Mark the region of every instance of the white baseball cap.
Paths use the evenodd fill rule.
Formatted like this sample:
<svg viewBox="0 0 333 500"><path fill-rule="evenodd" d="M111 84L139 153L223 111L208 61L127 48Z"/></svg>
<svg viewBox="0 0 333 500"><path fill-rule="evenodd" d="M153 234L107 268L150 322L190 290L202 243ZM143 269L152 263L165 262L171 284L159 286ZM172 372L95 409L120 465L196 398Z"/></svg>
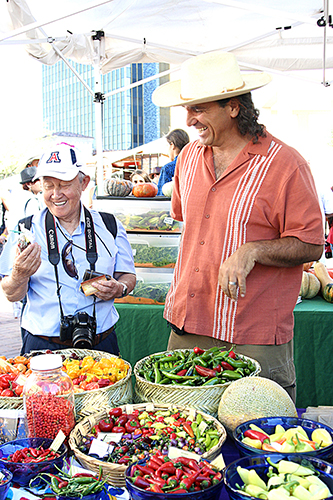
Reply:
<svg viewBox="0 0 333 500"><path fill-rule="evenodd" d="M63 143L53 146L44 151L40 159L38 166L38 178L45 177L53 177L64 181L68 181L72 180L81 172L85 173L84 168L85 164L80 157L80 153L76 150L74 146L64 143Z"/></svg>

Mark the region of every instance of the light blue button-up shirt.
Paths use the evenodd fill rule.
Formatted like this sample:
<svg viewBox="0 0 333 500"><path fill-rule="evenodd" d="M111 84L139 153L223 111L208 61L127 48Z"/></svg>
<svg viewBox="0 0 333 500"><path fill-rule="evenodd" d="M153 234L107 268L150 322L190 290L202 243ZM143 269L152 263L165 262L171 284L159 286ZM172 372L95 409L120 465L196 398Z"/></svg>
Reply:
<svg viewBox="0 0 333 500"><path fill-rule="evenodd" d="M54 266L49 262L45 229L45 221L46 209L33 216L31 228L35 241L41 246L41 265L35 274L30 278L27 296L27 303L23 312L21 326L34 335L59 336L60 318L60 311L58 298L56 292L56 283ZM68 240L73 242L72 253L79 276L78 280L69 276L64 269L61 258L57 267L59 278L61 302L64 316L84 311L93 317L93 296L86 297L79 289L85 270L91 268L86 258L85 225L83 206L81 204L81 211L80 224L71 236L64 228L57 228L57 237L60 256L64 246ZM130 273L135 274L135 270L132 251L126 232L121 222L117 219L117 234L115 240L106 227L101 217L97 211L91 210L94 225L98 258L95 266L95 270L112 276L116 272ZM119 317L112 300L106 301L96 299L96 306L97 334L104 332L115 324ZM13 262L17 246L17 233L11 233L0 258L0 274L3 276L11 274ZM55 224L60 225L57 219Z"/></svg>

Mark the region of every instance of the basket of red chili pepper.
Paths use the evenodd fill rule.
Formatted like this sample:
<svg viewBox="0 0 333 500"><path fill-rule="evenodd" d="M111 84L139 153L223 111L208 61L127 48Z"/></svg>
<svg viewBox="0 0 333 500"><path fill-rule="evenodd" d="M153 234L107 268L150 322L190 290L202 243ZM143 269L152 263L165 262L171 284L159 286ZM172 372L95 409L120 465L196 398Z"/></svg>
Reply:
<svg viewBox="0 0 333 500"><path fill-rule="evenodd" d="M183 499L186 493L186 500L218 500L223 486L223 477L221 472L214 466L205 460L197 461L193 459L185 457L180 457L164 461L164 457L157 454L149 456L149 460L140 461L140 463L131 465L126 471L126 487L130 494L131 500L154 500Z"/></svg>
<svg viewBox="0 0 333 500"><path fill-rule="evenodd" d="M211 460L220 454L221 448L226 438L226 430L218 420L211 416L193 408L147 403L127 405L96 413L82 420L73 430L70 435L69 445L77 460L86 468L97 473L102 466L103 473L102 477L113 486L120 487L125 487L125 468L130 464L146 458L153 452L167 455L170 447L194 453L199 457ZM100 456L95 453L97 441L101 444L101 439L105 440L110 444Z"/></svg>
<svg viewBox="0 0 333 500"><path fill-rule="evenodd" d="M63 443L57 452L54 451L49 448L52 442L52 439L42 438L24 438L8 442L0 446L0 467L7 468L13 475L13 481L21 486L27 486L30 480L38 474L42 472L53 472L56 466L61 467L67 452L67 448Z"/></svg>
<svg viewBox="0 0 333 500"><path fill-rule="evenodd" d="M192 349L180 349L152 354L138 361L134 367L135 382L134 399L136 403L148 401L159 403L172 403L178 405L190 406L203 411L216 417L221 397L225 389L235 380L249 376L258 376L261 370L260 364L255 360L246 356L235 353L232 349L228 349L216 347L206 350L196 347Z"/></svg>

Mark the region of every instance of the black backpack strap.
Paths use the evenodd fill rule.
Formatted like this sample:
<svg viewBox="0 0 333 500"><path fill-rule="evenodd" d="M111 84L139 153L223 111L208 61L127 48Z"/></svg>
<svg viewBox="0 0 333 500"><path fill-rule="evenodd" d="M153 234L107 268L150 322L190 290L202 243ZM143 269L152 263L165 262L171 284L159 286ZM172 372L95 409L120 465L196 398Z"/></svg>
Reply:
<svg viewBox="0 0 333 500"><path fill-rule="evenodd" d="M99 212L100 216L102 217L103 221L109 232L113 235L114 239L116 238L117 234L117 226L116 219L114 215L106 212Z"/></svg>
<svg viewBox="0 0 333 500"><path fill-rule="evenodd" d="M30 230L32 222L33 215L26 217L18 221L18 226L20 229L20 224L24 224L25 228L28 230Z"/></svg>
<svg viewBox="0 0 333 500"><path fill-rule="evenodd" d="M99 212L102 218L105 225L110 233L113 235L114 239L116 238L117 234L117 225L116 220L114 215L106 212ZM33 216L32 215L19 220L18 224L22 224L23 223L26 229L30 230Z"/></svg>

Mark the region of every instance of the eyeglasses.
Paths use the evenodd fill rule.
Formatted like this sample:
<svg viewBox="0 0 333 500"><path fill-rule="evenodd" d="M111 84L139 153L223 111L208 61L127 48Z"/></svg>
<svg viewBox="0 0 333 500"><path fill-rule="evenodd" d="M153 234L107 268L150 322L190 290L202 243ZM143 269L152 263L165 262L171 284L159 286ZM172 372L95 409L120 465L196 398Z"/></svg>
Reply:
<svg viewBox="0 0 333 500"><path fill-rule="evenodd" d="M79 277L77 269L75 265L75 261L72 253L72 249L73 245L72 241L68 241L64 246L62 252L62 261L65 272L71 277L76 278L74 279L79 279Z"/></svg>

